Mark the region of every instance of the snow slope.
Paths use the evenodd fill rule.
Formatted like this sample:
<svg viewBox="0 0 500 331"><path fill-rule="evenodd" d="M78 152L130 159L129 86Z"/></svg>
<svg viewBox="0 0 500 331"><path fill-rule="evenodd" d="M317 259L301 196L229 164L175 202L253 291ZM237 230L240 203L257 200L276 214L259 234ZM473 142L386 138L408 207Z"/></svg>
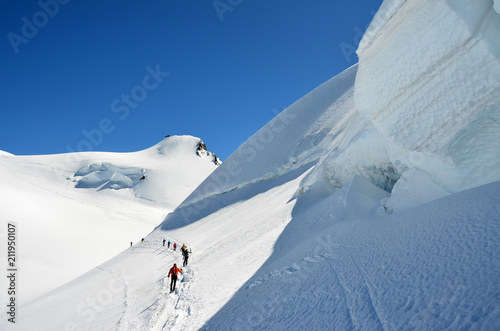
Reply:
<svg viewBox="0 0 500 331"><path fill-rule="evenodd" d="M22 291L18 292L20 301L24 302L57 287L91 269L127 248L131 241L137 242L154 228L168 212L172 211L198 184L216 168L213 162L213 154L205 151L203 157L196 155L199 138L187 136L169 137L148 150L132 153L84 153L38 156L15 156L7 153L0 155L0 216L3 221L17 223L19 234L18 248L21 273Z"/></svg>
<svg viewBox="0 0 500 331"><path fill-rule="evenodd" d="M477 188L438 200L409 211L389 216L373 216L378 200L387 194L359 177L334 195L317 193L315 197L305 195L287 203L299 184L301 176L297 173L282 179L252 185L251 192L265 191L248 199L245 189L233 191L215 200L229 203L194 224L167 233L158 231L147 237L145 245L137 245L97 268L21 309L18 326L23 330L117 330L276 329L301 329L305 327L316 329L424 329L495 329L499 322L500 268L499 240L500 228L500 183ZM161 246L159 242L163 235L189 243L193 253L174 294L169 294L167 272L173 262L180 263L180 254ZM352 217L345 217L353 206L361 206ZM55 317L43 306L58 312Z"/></svg>
<svg viewBox="0 0 500 331"><path fill-rule="evenodd" d="M409 329L440 330L474 329L493 330L498 328L500 317L500 280L498 276L500 269L499 241L500 229L500 183L496 183L432 202L407 212L385 217L369 217L343 218L338 212L345 200L337 193L318 202L315 209L330 210L337 213L328 217L299 206L300 199L296 204L292 220L276 244L275 251L258 272L249 279L222 309L204 325L203 329L212 330L252 330L285 329L394 330ZM325 222L320 229L314 228L309 239L297 234L297 230L309 227L312 220ZM348 194L358 197L373 189L366 182L349 188Z"/></svg>
<svg viewBox="0 0 500 331"><path fill-rule="evenodd" d="M493 9L494 1L448 0L385 0L358 49L360 62L312 91L259 130L193 191L148 237L143 245L137 245L77 279L20 308L18 328L40 330L179 330L360 329L364 330L435 329L467 329L496 330L500 324L500 154L498 147L500 98L497 49L500 17ZM172 264L181 262L180 254L160 245L163 238L187 244L193 252L175 293L168 293L167 273ZM48 310L60 312L55 319Z"/></svg>

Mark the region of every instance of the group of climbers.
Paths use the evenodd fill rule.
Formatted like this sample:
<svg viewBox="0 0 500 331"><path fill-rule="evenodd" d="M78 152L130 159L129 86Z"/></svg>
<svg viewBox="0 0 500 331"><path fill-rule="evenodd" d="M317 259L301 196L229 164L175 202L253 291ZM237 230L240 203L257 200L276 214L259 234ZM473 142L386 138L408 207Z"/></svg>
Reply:
<svg viewBox="0 0 500 331"><path fill-rule="evenodd" d="M169 239L168 244L166 241L166 239L163 239L163 246L165 246L166 242L167 244L167 248L170 248L171 243ZM174 242L173 247L174 251L176 251L177 244L175 243L177 242Z"/></svg>
<svg viewBox="0 0 500 331"><path fill-rule="evenodd" d="M175 291L176 284L178 277L179 273L182 273L182 269L178 268L176 263L174 263L173 267L169 269L168 277L171 278L170 289L171 293ZM183 257L183 267L187 266L188 262L188 259L191 252L191 250L188 250L187 246L184 243L181 248L181 252ZM170 240L163 239L162 243L164 247L166 245L169 250L170 248L171 243L172 244ZM177 245L176 241L175 243L174 241L172 246L174 251L176 251ZM141 244L144 244L145 240L143 237L141 240ZM133 243L131 241L131 247Z"/></svg>
<svg viewBox="0 0 500 331"><path fill-rule="evenodd" d="M184 243L182 247L181 246L181 251L184 257L185 261L185 266L187 263L187 258L188 254L187 247ZM170 240L167 242L164 238L162 242L163 246L167 245L167 248L170 248L171 243L172 244ZM177 244L175 241L172 246L174 251L176 251L177 245ZM143 237L141 240L141 244L144 244L145 240ZM131 248L133 245L132 241L130 244Z"/></svg>

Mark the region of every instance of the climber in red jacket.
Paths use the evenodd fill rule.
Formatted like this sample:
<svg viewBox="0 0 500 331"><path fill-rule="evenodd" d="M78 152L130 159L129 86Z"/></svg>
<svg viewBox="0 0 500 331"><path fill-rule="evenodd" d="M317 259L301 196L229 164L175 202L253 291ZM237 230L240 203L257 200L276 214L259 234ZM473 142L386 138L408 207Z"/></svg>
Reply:
<svg viewBox="0 0 500 331"><path fill-rule="evenodd" d="M182 273L182 269L179 269L175 263L174 263L173 267L170 270L168 274L168 277L172 276L171 281L170 287L170 291L173 292L175 289L177 279L179 271L181 273Z"/></svg>

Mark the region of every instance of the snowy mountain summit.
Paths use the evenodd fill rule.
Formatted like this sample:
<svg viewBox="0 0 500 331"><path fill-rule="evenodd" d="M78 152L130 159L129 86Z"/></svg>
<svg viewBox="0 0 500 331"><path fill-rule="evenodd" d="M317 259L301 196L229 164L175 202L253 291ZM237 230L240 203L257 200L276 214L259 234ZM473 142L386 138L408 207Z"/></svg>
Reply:
<svg viewBox="0 0 500 331"><path fill-rule="evenodd" d="M205 150L201 154L198 149L203 143L201 139L190 136L172 136L143 151L128 153L91 152L35 156L17 156L7 153L0 153L0 215L2 219L15 222L23 229L19 252L25 274L20 299L25 302L66 282L96 266L120 252L132 241L137 241L148 233L207 177L221 162L214 154ZM58 250L58 254L50 253Z"/></svg>
<svg viewBox="0 0 500 331"><path fill-rule="evenodd" d="M335 76L290 106L246 141L175 208L141 243L133 246L89 272L21 308L25 318L18 324L22 329L141 330L441 330L497 330L500 324L500 148L500 17L497 0L385 0L357 49L360 63ZM180 253L162 245L163 240L186 244L193 251L174 292L170 293L168 273L173 263L182 264ZM197 145L203 158L204 147ZM55 319L50 311L60 312Z"/></svg>
<svg viewBox="0 0 500 331"><path fill-rule="evenodd" d="M159 202L173 199L173 197L166 197L166 192L171 192L172 182L179 174L177 171L173 171L167 164L168 163L181 165L184 169L189 170L190 168L189 164L194 162L193 156L196 155L206 163L211 162L216 166L220 165L222 162L215 154L208 151L203 141L194 137L184 136L168 136L161 142L147 150L137 153L137 164L141 163L140 159L150 160L155 159L158 161L158 166L148 168L128 167L122 167L114 165L110 163L87 163L76 171L73 177L73 181L76 182L75 188L94 188L98 190L109 189L117 190L124 189L132 189L137 197ZM188 178L182 178L181 180L175 179L180 183L174 183L174 185L182 185ZM163 186L155 185L150 182L157 181L164 184ZM165 191L162 197L158 197L159 191ZM155 189L148 188L153 185ZM194 167L192 171L198 171ZM196 173L191 175L196 177ZM182 171L179 167L178 171Z"/></svg>

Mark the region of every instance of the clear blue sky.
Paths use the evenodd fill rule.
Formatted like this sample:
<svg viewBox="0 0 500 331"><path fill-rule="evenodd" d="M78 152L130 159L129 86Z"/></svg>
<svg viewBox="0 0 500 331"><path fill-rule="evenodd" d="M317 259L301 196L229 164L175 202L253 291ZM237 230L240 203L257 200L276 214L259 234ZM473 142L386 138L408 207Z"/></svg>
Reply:
<svg viewBox="0 0 500 331"><path fill-rule="evenodd" d="M1 47L0 149L17 155L48 154L88 150L122 152L141 150L155 144L167 135L188 134L202 138L210 151L225 159L241 144L282 110L316 87L358 61L353 51L383 0L357 0L345 1L323 0L307 1L291 0L151 0L147 1L19 0L0 3Z"/></svg>

